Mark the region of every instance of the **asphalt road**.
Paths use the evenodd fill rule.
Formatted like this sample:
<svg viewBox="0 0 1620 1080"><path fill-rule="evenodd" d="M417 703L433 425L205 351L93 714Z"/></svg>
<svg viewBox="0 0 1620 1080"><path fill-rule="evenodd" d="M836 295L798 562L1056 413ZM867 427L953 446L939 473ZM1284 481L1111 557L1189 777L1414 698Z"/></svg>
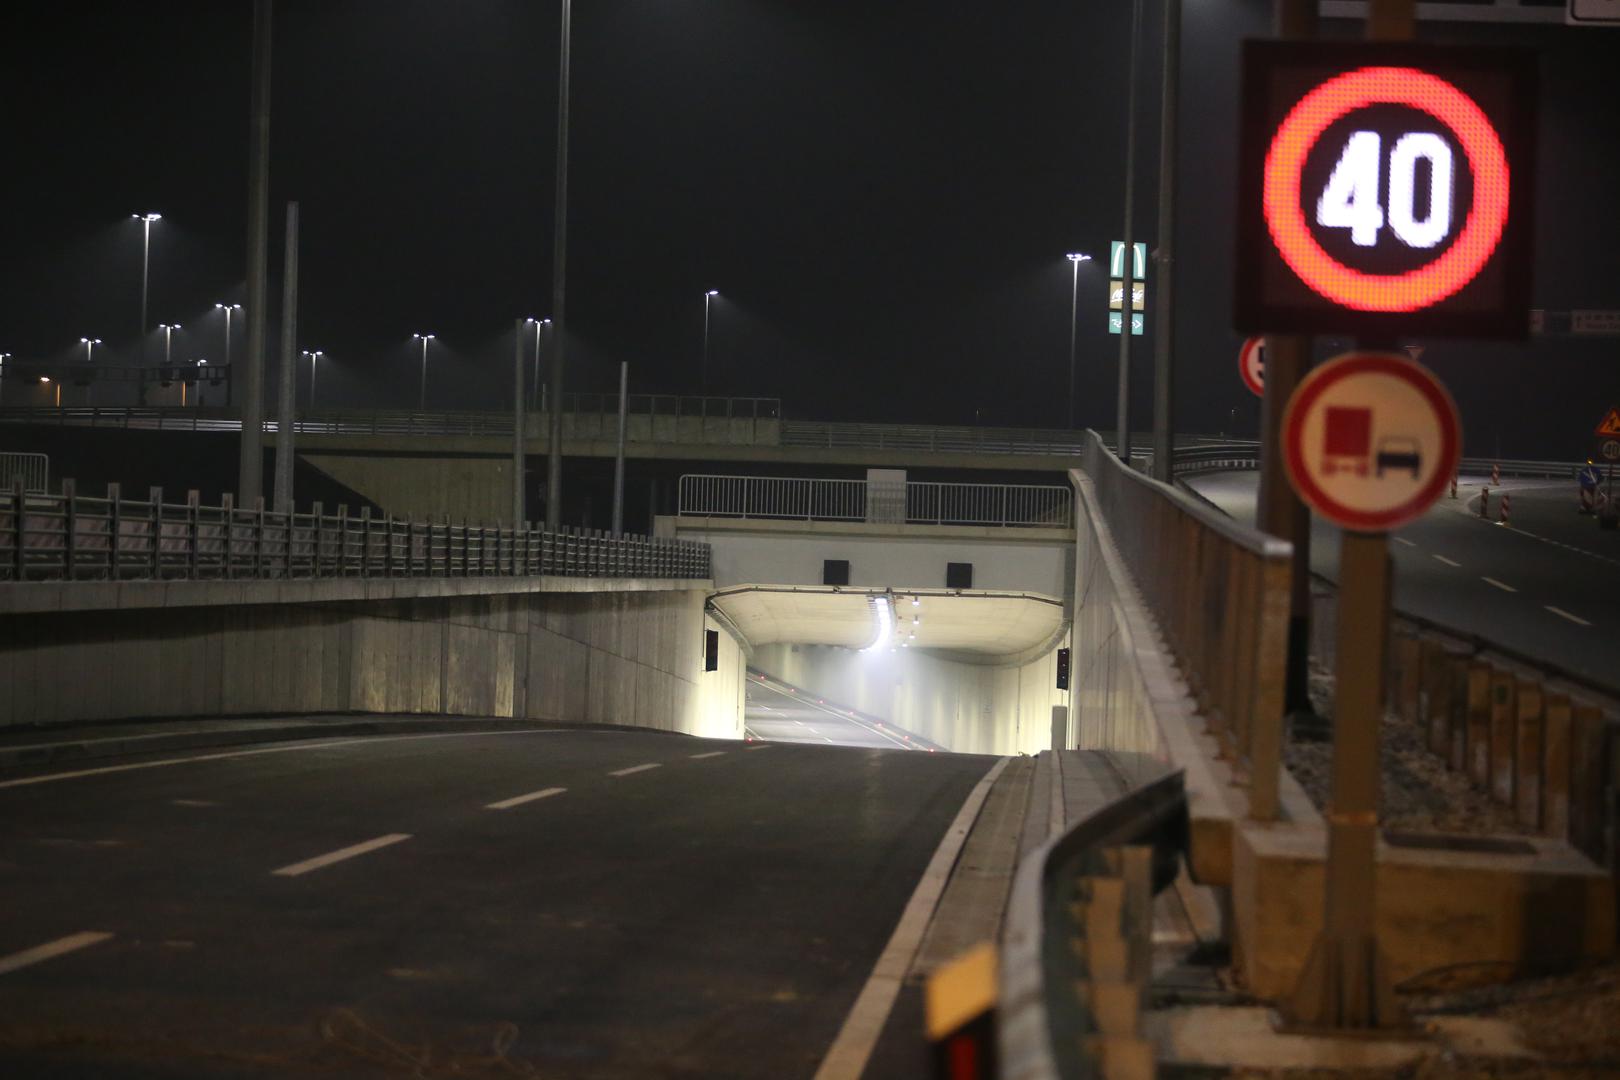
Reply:
<svg viewBox="0 0 1620 1080"><path fill-rule="evenodd" d="M1482 638L1620 692L1620 531L1600 531L1594 518L1578 514L1574 481L1507 480L1489 496L1490 522L1479 518L1480 480L1468 479L1459 488L1459 499L1445 498L1419 520L1392 534L1391 550L1395 563L1394 603L1400 610ZM1257 473L1217 473L1191 478L1190 486L1240 520L1253 522L1258 480ZM1314 570L1337 582L1340 530L1313 516L1312 565ZM1511 527L1495 524L1503 491L1511 496Z"/></svg>
<svg viewBox="0 0 1620 1080"><path fill-rule="evenodd" d="M0 1075L25 1077L543 1076L549 1078L810 1076L844 1019L946 828L991 758L696 740L662 734L566 731L370 737L98 762L79 772L0 775Z"/></svg>
<svg viewBox="0 0 1620 1080"><path fill-rule="evenodd" d="M773 741L886 749L914 750L920 748L915 742L906 740L901 734L854 717L834 704L808 694L785 691L751 675L746 684L746 730L753 737Z"/></svg>

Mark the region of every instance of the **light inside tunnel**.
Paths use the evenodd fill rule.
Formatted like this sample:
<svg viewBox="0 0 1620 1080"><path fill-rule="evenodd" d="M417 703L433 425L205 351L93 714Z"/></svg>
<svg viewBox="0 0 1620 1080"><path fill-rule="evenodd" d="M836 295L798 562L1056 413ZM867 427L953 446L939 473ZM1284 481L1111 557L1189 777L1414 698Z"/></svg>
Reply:
<svg viewBox="0 0 1620 1080"><path fill-rule="evenodd" d="M873 608L873 613L876 625L875 633L871 643L867 645L863 651L872 652L880 649L889 642L894 622L891 602L888 596L879 596L869 598Z"/></svg>

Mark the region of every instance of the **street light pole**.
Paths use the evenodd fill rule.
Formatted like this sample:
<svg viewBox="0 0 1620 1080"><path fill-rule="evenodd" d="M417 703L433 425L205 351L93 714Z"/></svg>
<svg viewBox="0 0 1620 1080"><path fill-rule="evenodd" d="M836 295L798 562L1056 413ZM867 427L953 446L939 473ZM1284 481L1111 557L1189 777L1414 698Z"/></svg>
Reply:
<svg viewBox="0 0 1620 1080"><path fill-rule="evenodd" d="M704 324L703 339L702 362L700 373L700 392L707 397L707 374L709 345L710 305L713 297L719 294L716 289L705 291Z"/></svg>
<svg viewBox="0 0 1620 1080"><path fill-rule="evenodd" d="M419 398L419 412L425 412L425 396L427 368L428 343L435 338L434 334L413 334L413 339L421 340L421 368Z"/></svg>
<svg viewBox="0 0 1620 1080"><path fill-rule="evenodd" d="M564 364L567 338L565 314L568 150L571 14L571 0L562 0L561 8L553 263L552 269L553 303L552 358L550 376L548 470L546 496L546 528L552 532L560 527L562 459L562 399Z"/></svg>
<svg viewBox="0 0 1620 1080"><path fill-rule="evenodd" d="M159 328L163 330L165 335L165 340L164 363L165 368L171 366L172 348L172 334L175 329L181 328L179 324L159 324Z"/></svg>
<svg viewBox="0 0 1620 1080"><path fill-rule="evenodd" d="M4 379L4 361L10 358L15 354L9 353L0 353L0 393L3 393Z"/></svg>
<svg viewBox="0 0 1620 1080"><path fill-rule="evenodd" d="M93 347L98 344L103 344L101 339L80 338L80 342L86 346L86 359L87 365L93 365ZM91 393L93 389L93 377L86 385L85 404L90 404Z"/></svg>
<svg viewBox="0 0 1620 1080"><path fill-rule="evenodd" d="M245 371L240 379L232 373L232 386L241 386L241 438L237 497L239 506L250 510L261 504L263 489L263 391L268 279L269 178L272 32L273 0L253 0L251 116L248 177L246 297L247 343Z"/></svg>
<svg viewBox="0 0 1620 1080"><path fill-rule="evenodd" d="M315 406L317 359L325 353L321 350L303 350L303 354L309 357L311 366L309 407L312 412Z"/></svg>
<svg viewBox="0 0 1620 1080"><path fill-rule="evenodd" d="M1134 275L1133 200L1134 196L1138 49L1142 16L1142 0L1132 0L1127 75L1127 131L1125 157L1124 225L1121 258L1122 293L1117 404L1116 443L1118 458L1128 466L1130 460L1129 367L1134 305Z"/></svg>
<svg viewBox="0 0 1620 1080"><path fill-rule="evenodd" d="M145 361L145 330L148 313L150 232L152 222L161 219L161 215L153 211L146 214L132 214L131 218L142 221L143 227L143 257L142 262L140 323L137 340L139 347L139 360ZM145 405L146 381L143 375L139 382L139 403Z"/></svg>
<svg viewBox="0 0 1620 1080"><path fill-rule="evenodd" d="M1174 331L1173 312L1173 259L1177 121L1182 0L1164 0L1164 12L1158 209L1157 280L1154 356L1153 476L1167 484L1172 480Z"/></svg>
<svg viewBox="0 0 1620 1080"><path fill-rule="evenodd" d="M224 352L225 364L228 368L231 362L231 324L233 311L241 310L242 305L217 303L213 306L224 313L225 321L225 345Z"/></svg>
<svg viewBox="0 0 1620 1080"><path fill-rule="evenodd" d="M1069 323L1070 334L1069 349L1069 380L1067 410L1067 427L1073 429L1075 425L1076 351L1078 272L1079 264L1090 259L1089 255L1078 253L1070 253L1066 256L1072 265L1071 316Z"/></svg>

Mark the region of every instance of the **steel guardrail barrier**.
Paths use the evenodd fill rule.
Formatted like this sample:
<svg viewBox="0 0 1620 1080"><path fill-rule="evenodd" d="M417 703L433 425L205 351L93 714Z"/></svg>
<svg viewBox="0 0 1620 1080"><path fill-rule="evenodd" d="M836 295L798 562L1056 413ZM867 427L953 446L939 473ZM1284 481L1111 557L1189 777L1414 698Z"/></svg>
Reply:
<svg viewBox="0 0 1620 1080"><path fill-rule="evenodd" d="M973 526L1071 528L1073 521L1073 491L1066 486L985 484L687 474L680 477L678 511L681 516L781 519Z"/></svg>
<svg viewBox="0 0 1620 1080"><path fill-rule="evenodd" d="M1179 476L1215 471L1245 471L1259 468L1259 443L1235 443L1231 445L1177 448L1172 455L1172 474ZM1584 463L1554 461L1465 457L1460 460L1459 474L1469 476L1490 475L1494 467L1502 476L1574 480Z"/></svg>
<svg viewBox="0 0 1620 1080"><path fill-rule="evenodd" d="M146 500L125 499L114 484L103 498L78 495L74 481L65 478L60 495L30 495L19 479L0 498L0 581L153 579L162 580L473 577L550 575L576 577L706 579L712 576L710 546L700 542L569 528L549 532L535 524L488 526L372 515L369 506L353 517L345 506L328 515L318 502L308 514L266 511L260 498L252 508L238 508L228 494L218 506L204 506L192 491L183 503L165 502L161 488L152 488Z"/></svg>
<svg viewBox="0 0 1620 1080"><path fill-rule="evenodd" d="M28 493L46 493L49 488L49 458L47 454L26 452L0 452L0 488L10 490L19 479Z"/></svg>
<svg viewBox="0 0 1620 1080"><path fill-rule="evenodd" d="M1183 774L1178 770L1129 792L1097 810L1026 856L1018 866L1007 906L1000 953L996 1034L998 1075L1004 1080L1089 1080L1103 1075L1101 1057L1117 1049L1146 1053L1139 1026L1141 999L1151 968L1151 896L1172 883L1187 846L1188 814ZM1098 1001L1111 996L1127 1008L1097 1009Z"/></svg>

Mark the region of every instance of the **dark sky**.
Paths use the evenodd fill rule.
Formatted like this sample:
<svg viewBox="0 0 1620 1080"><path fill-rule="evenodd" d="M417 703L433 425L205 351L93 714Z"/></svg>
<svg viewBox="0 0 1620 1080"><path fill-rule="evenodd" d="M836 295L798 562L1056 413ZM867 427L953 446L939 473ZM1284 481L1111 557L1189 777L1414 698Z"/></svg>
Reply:
<svg viewBox="0 0 1620 1080"><path fill-rule="evenodd" d="M575 11L568 321L575 341L569 387L607 390L627 359L636 391L697 390L705 288L718 288L711 331L710 389L783 398L790 417L1060 424L1066 382L1071 249L1102 255L1121 229L1128 3L774 0L580 0ZM272 295L278 298L283 203L302 201L300 346L326 349L321 405L406 407L416 400L415 330L439 334L430 363L430 401L448 407L503 408L510 392L511 319L549 310L558 6L534 0L285 0L277 5L272 133ZM12 2L0 24L8 221L0 305L0 348L26 359L69 359L81 335L106 337L115 357L136 354L140 275L139 210L164 213L153 234L150 322L182 322L175 357L223 359L223 325L212 304L241 297L244 266L250 3L67 3ZM1237 41L1265 30L1268 4L1250 0L1186 4L1181 198L1178 422L1188 429L1252 428L1258 409L1238 382L1228 308ZM1620 307L1619 116L1613 37L1596 30L1446 27L1425 33L1527 42L1545 50L1536 296L1540 307ZM1576 436L1620 390L1614 362L1620 343L1550 339L1516 347L1433 342L1426 355L1461 401L1471 453L1574 454ZM1109 424L1117 340L1105 333L1103 275L1090 263L1080 274L1080 420ZM1152 243L1157 147L1157 4L1150 2L1144 43L1138 235ZM1144 418L1149 339L1137 339Z"/></svg>

